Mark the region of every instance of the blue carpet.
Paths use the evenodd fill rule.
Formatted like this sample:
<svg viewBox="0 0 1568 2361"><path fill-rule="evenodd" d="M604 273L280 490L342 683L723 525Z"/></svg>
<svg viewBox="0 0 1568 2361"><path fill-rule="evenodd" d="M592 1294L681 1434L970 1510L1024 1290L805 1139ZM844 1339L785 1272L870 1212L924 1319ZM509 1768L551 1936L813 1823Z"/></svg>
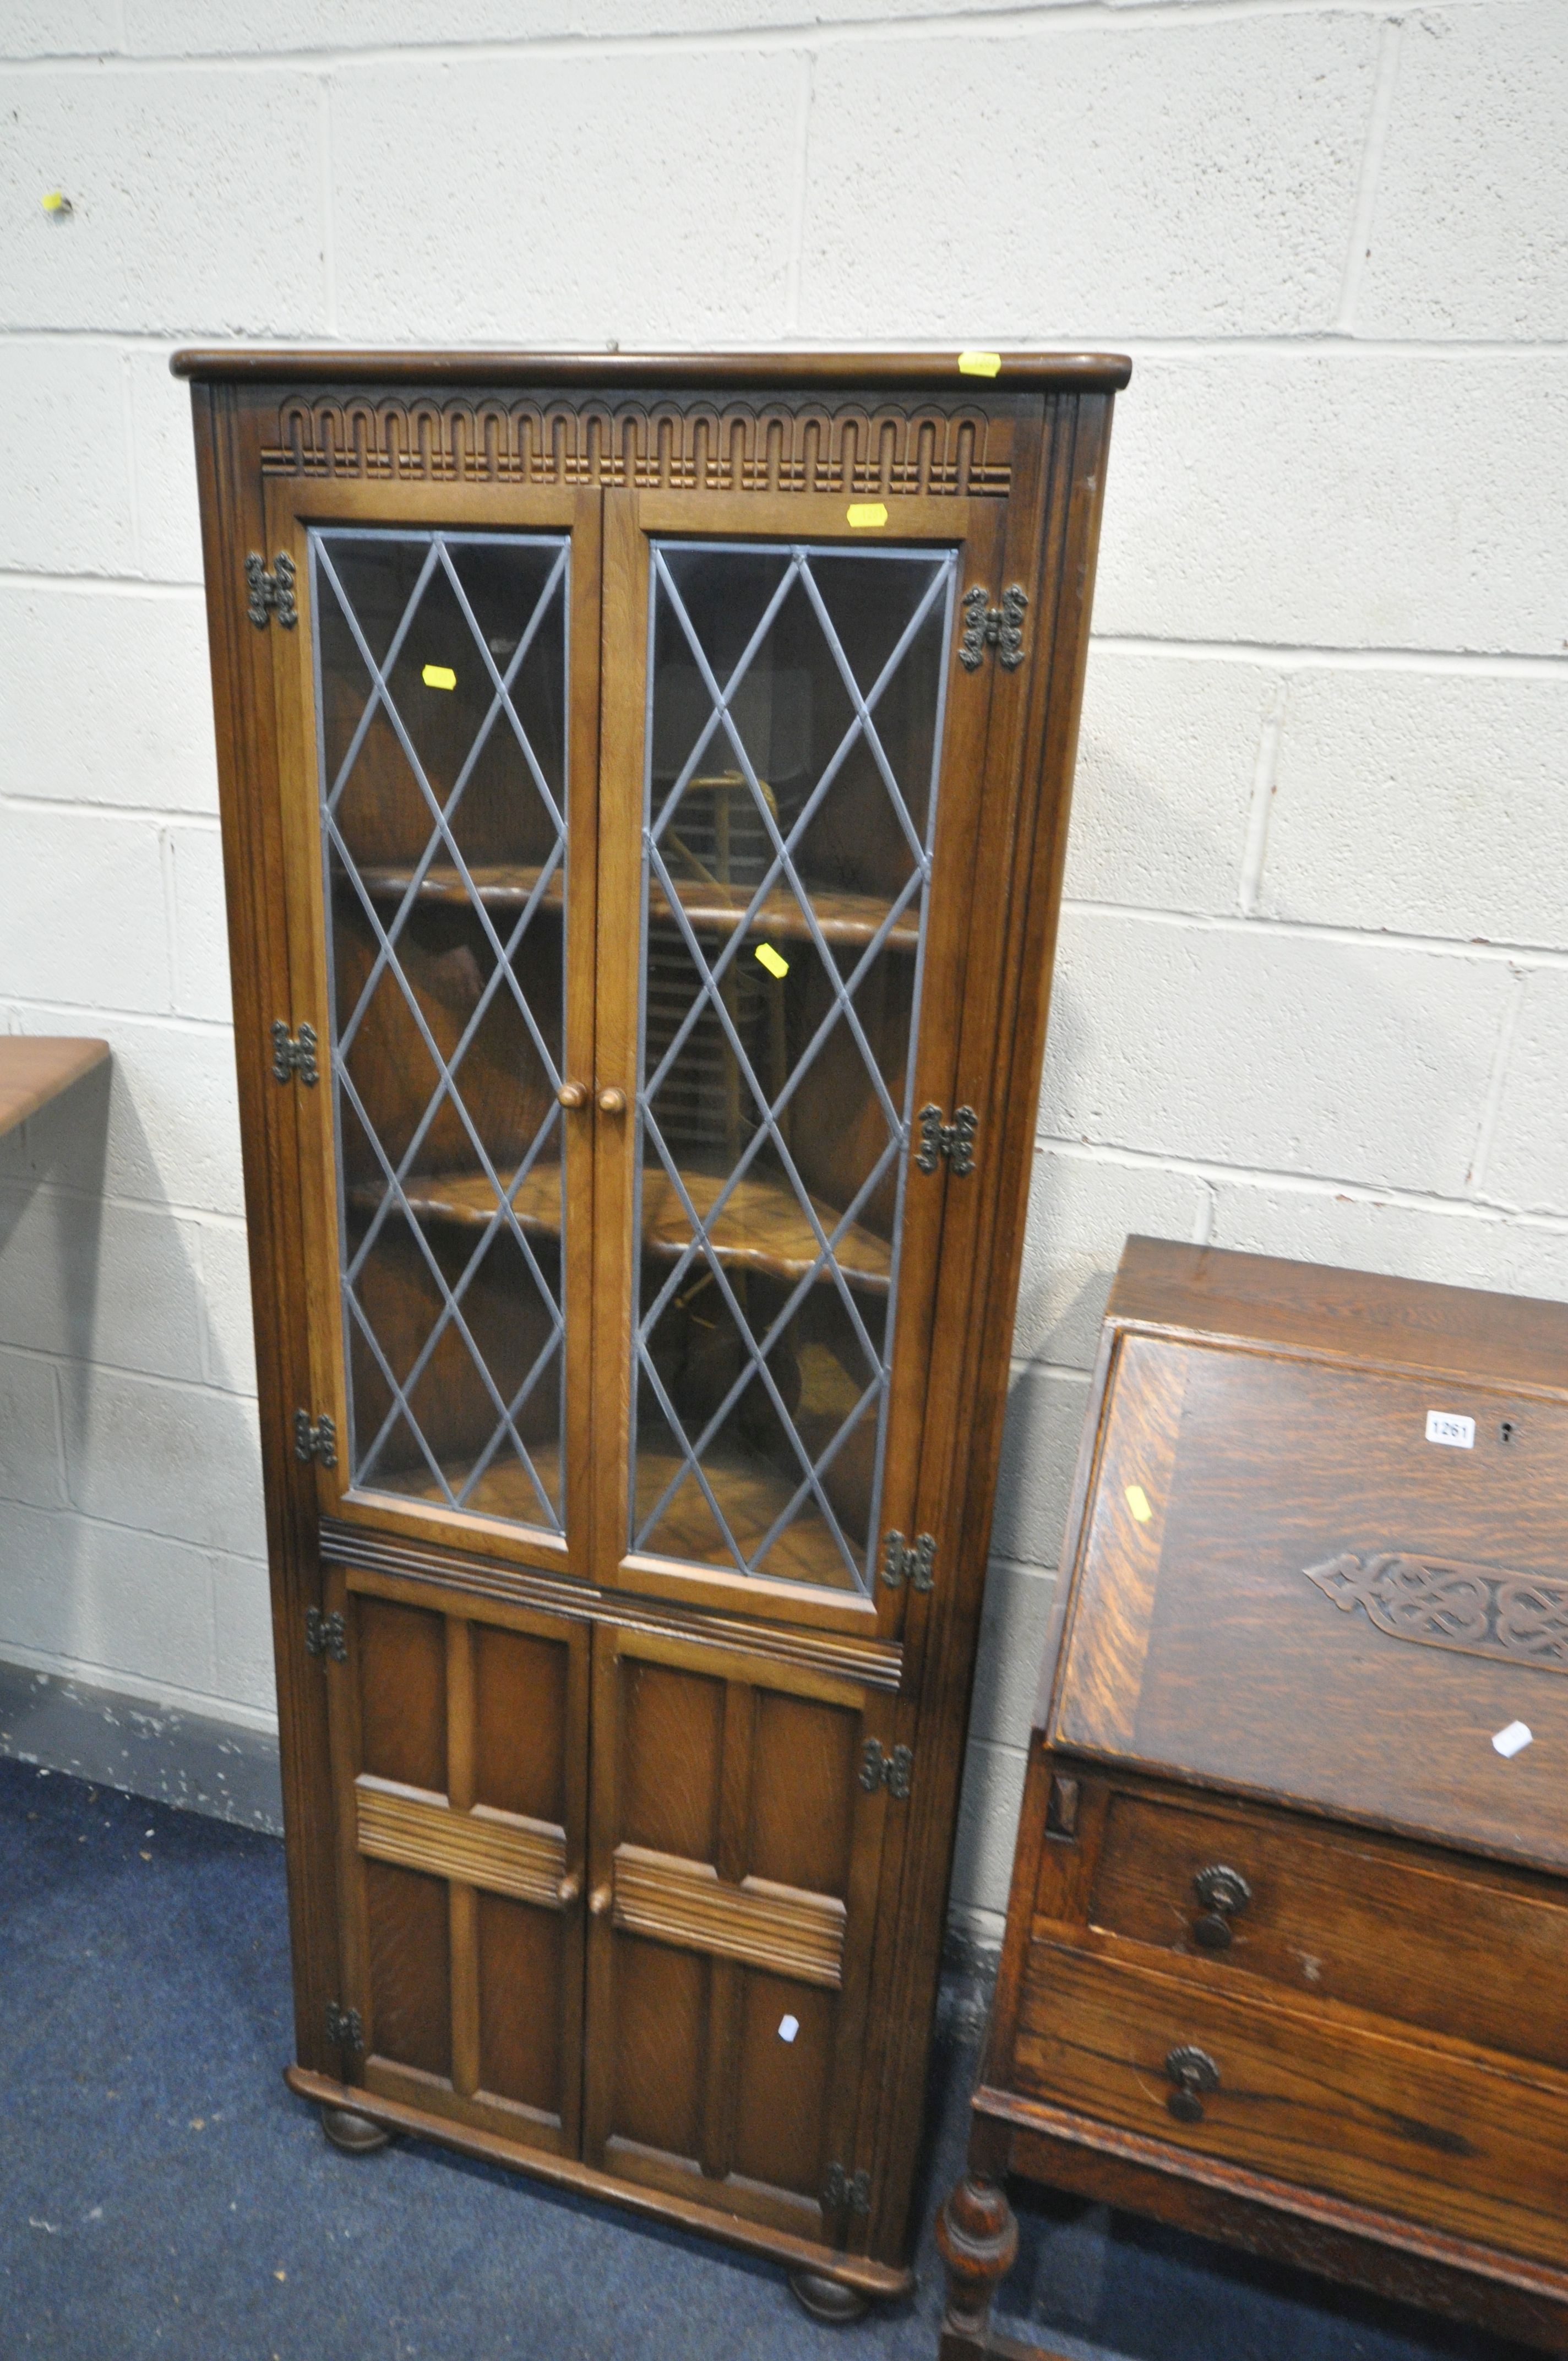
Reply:
<svg viewBox="0 0 1568 2361"><path fill-rule="evenodd" d="M796 2310L777 2270L413 2142L354 2160L326 2147L313 2113L283 2088L290 2021L282 1848L274 1839L14 1763L0 1762L0 2353L60 2361L932 2361L940 2284L927 2229L916 2299L848 2331L819 2329ZM1079 2203L1025 2197L1021 2259L1006 2290L1006 2326L1091 2361L1510 2361L1496 2342ZM924 2219L959 2168L970 2055L948 2045L937 2055Z"/></svg>

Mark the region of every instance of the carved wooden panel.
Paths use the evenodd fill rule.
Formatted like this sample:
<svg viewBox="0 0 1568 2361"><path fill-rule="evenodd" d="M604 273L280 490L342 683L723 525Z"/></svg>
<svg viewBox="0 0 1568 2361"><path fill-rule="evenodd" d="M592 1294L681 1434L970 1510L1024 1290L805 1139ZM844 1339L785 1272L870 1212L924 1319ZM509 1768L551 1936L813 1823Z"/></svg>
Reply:
<svg viewBox="0 0 1568 2361"><path fill-rule="evenodd" d="M861 403L851 399L690 401L590 395L550 397L326 396L300 390L280 400L276 442L262 448L265 475L395 483L620 488L692 490L1006 497L1012 484L1013 420L977 402Z"/></svg>
<svg viewBox="0 0 1568 2361"><path fill-rule="evenodd" d="M1520 1575L1427 1556L1385 1553L1362 1557L1347 1553L1304 1569L1307 1577L1347 1614L1359 1604L1376 1629L1395 1638L1488 1658L1568 1673L1568 1581Z"/></svg>
<svg viewBox="0 0 1568 2361"><path fill-rule="evenodd" d="M463 2122L502 2127L509 2139L569 2155L577 2149L580 2095L588 1640L587 1628L513 1605L504 1624L472 1614L469 1600L446 1598L440 1610L354 1589L335 1580L329 1596L344 1600L347 1656L329 1686L339 1787L346 1944L340 1998L362 2017L364 2053L342 2061L372 2090L422 2104L433 2076Z"/></svg>
<svg viewBox="0 0 1568 2361"><path fill-rule="evenodd" d="M856 1773L866 1735L892 1740L879 1700L852 1686L735 1653L727 1658L630 1629L601 1629L595 1638L595 1789L588 2010L597 2030L588 2056L585 2157L655 2188L692 2187L694 2172L729 2210L838 2244L853 2224L824 2198L830 2165L855 2169L853 2091L866 1995L872 1920L865 1900L877 1873L888 1801L868 1796Z"/></svg>
<svg viewBox="0 0 1568 2361"><path fill-rule="evenodd" d="M836 1989L842 1981L845 1905L835 1896L798 1891L748 1875L738 1885L721 1883L714 1867L623 1843L614 1853L613 1916L616 1927Z"/></svg>
<svg viewBox="0 0 1568 2361"><path fill-rule="evenodd" d="M479 1888L559 1908L558 1889L566 1867L565 1834L563 1828L477 1806L470 1813L455 1811L448 1803L403 1793L363 1776L356 1784L358 1848L366 1855L458 1880Z"/></svg>

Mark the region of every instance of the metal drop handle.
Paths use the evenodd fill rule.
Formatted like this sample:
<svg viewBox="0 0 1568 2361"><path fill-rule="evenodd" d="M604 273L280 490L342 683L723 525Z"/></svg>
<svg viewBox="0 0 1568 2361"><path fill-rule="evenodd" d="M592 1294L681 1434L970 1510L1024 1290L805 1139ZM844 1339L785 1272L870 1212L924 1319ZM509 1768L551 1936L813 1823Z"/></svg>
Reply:
<svg viewBox="0 0 1568 2361"><path fill-rule="evenodd" d="M1213 1864L1199 1871L1192 1881L1204 1911L1192 1927L1193 1938L1200 1947L1212 1951L1228 1950L1233 1939L1233 1919L1247 1908L1252 1899L1251 1886L1242 1874L1225 1864Z"/></svg>
<svg viewBox="0 0 1568 2361"><path fill-rule="evenodd" d="M1166 2095L1168 2112L1181 2123L1194 2124L1204 2119L1203 2097L1221 2089L1221 2072L1210 2054L1196 2047L1185 2044L1170 2050L1166 2060L1166 2070L1175 2087Z"/></svg>

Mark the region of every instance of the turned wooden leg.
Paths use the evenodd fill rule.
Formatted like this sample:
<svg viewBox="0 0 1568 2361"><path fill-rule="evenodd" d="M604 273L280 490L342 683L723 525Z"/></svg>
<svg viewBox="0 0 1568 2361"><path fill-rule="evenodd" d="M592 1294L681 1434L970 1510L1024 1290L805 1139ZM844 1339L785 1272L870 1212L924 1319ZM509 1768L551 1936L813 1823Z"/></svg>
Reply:
<svg viewBox="0 0 1568 2361"><path fill-rule="evenodd" d="M996 2287L1014 2261L1018 2245L1017 2223L999 2180L985 2178L971 2169L957 2184L936 2221L936 2239L946 2267L948 2295L938 2361L981 2361L988 2350L991 2308Z"/></svg>
<svg viewBox="0 0 1568 2361"><path fill-rule="evenodd" d="M322 2128L329 2143L345 2153L359 2155L374 2152L389 2144L393 2136L389 2130L359 2113L323 2103L320 2108Z"/></svg>

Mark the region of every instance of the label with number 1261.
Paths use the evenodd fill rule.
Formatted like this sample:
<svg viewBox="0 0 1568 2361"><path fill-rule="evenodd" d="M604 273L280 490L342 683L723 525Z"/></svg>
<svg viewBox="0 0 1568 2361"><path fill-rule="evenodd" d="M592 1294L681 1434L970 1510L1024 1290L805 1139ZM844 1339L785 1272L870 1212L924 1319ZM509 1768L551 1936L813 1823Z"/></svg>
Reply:
<svg viewBox="0 0 1568 2361"><path fill-rule="evenodd" d="M1475 1418L1430 1410L1426 1418L1425 1435L1428 1442L1468 1450L1474 1447L1475 1428Z"/></svg>

